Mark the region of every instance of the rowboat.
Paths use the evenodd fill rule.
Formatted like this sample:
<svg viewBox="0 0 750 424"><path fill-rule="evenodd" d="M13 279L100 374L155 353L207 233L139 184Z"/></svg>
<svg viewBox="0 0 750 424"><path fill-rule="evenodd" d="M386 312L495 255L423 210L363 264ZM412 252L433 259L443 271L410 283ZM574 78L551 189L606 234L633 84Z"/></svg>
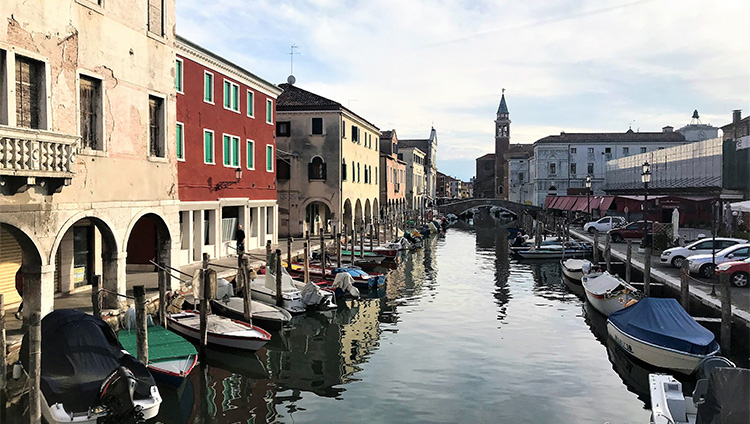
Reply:
<svg viewBox="0 0 750 424"><path fill-rule="evenodd" d="M696 322L681 306L675 299L646 297L633 305L610 314L607 325L608 335L629 354L653 366L672 370L688 375L694 372L702 359L718 354L719 346L711 332Z"/></svg>
<svg viewBox="0 0 750 424"><path fill-rule="evenodd" d="M251 305L252 321L267 330L277 331L288 325L292 317L290 313L282 308L257 301L251 300ZM210 302L212 311L219 315L235 320L244 321L244 298L232 296L219 299L212 299Z"/></svg>
<svg viewBox="0 0 750 424"><path fill-rule="evenodd" d="M583 276L583 270L584 264L588 264L589 268L591 263L585 259L577 259L569 258L571 259L561 260L561 265L563 273L569 280L575 283L581 284Z"/></svg>
<svg viewBox="0 0 750 424"><path fill-rule="evenodd" d="M260 349L271 339L271 335L261 328L250 324L209 313L207 317L207 343L212 346L254 351ZM167 319L169 329L194 342L198 342L200 338L200 316L198 312L188 310L183 312L169 315Z"/></svg>
<svg viewBox="0 0 750 424"><path fill-rule="evenodd" d="M628 283L616 276L605 271L600 274L587 274L583 276L582 283L587 299L594 308L607 317L613 312L623 309L629 305L632 300L638 301L644 296Z"/></svg>
<svg viewBox="0 0 750 424"><path fill-rule="evenodd" d="M554 259L566 257L583 257L588 255L592 252L587 246L579 245L564 246L560 244L552 244L548 245L541 245L539 248L533 247L527 250L522 250L514 251L515 254L525 259Z"/></svg>
<svg viewBox="0 0 750 424"><path fill-rule="evenodd" d="M148 344L148 362L147 367L156 381L174 387L179 387L195 367L198 362L198 356L195 347L182 337L160 326L149 326L147 330ZM118 339L125 350L133 353L137 352L136 330L119 330Z"/></svg>

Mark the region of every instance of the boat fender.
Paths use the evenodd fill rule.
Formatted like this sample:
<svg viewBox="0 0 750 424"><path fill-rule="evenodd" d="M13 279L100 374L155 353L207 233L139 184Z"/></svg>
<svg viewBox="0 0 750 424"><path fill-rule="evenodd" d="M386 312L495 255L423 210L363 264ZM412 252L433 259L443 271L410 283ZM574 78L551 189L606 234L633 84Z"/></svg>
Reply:
<svg viewBox="0 0 750 424"><path fill-rule="evenodd" d="M633 305L639 301L636 299L631 299L630 302L629 300L625 306L625 308L629 307Z"/></svg>

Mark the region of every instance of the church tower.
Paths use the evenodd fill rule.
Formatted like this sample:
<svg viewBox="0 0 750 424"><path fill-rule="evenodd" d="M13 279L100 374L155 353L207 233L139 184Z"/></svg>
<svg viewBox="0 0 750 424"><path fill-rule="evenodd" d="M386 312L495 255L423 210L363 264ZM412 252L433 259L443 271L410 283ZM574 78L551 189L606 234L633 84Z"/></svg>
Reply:
<svg viewBox="0 0 750 424"><path fill-rule="evenodd" d="M495 122L495 198L508 199L509 184L508 167L504 154L508 152L510 141L510 124L509 113L504 95L505 88L502 88L502 95Z"/></svg>

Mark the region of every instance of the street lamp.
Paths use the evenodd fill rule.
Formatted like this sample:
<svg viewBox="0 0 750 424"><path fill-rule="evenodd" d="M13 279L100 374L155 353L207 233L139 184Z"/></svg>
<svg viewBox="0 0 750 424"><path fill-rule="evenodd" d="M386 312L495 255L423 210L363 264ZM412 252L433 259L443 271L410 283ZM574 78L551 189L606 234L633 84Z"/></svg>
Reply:
<svg viewBox="0 0 750 424"><path fill-rule="evenodd" d="M585 186L587 189L587 213L589 221L591 221L590 204L590 195L592 183L590 174L589 176L588 174L585 179Z"/></svg>
<svg viewBox="0 0 750 424"><path fill-rule="evenodd" d="M648 190L648 185L651 181L652 174L650 170L651 165L647 161L642 164L642 170L641 179L644 185L644 200L643 209L644 231L644 235L645 237L648 230L648 214L647 210Z"/></svg>

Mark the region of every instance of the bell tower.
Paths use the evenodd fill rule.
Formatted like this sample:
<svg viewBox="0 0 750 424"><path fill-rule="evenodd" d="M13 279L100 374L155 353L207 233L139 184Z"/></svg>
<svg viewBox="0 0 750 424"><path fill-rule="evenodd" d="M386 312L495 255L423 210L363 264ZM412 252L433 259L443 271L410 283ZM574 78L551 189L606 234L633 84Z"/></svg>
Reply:
<svg viewBox="0 0 750 424"><path fill-rule="evenodd" d="M501 99L497 113L495 123L495 190L494 197L508 199L508 179L509 181L507 161L503 155L509 151L510 137L510 124L509 113L504 95L505 90L503 87Z"/></svg>

